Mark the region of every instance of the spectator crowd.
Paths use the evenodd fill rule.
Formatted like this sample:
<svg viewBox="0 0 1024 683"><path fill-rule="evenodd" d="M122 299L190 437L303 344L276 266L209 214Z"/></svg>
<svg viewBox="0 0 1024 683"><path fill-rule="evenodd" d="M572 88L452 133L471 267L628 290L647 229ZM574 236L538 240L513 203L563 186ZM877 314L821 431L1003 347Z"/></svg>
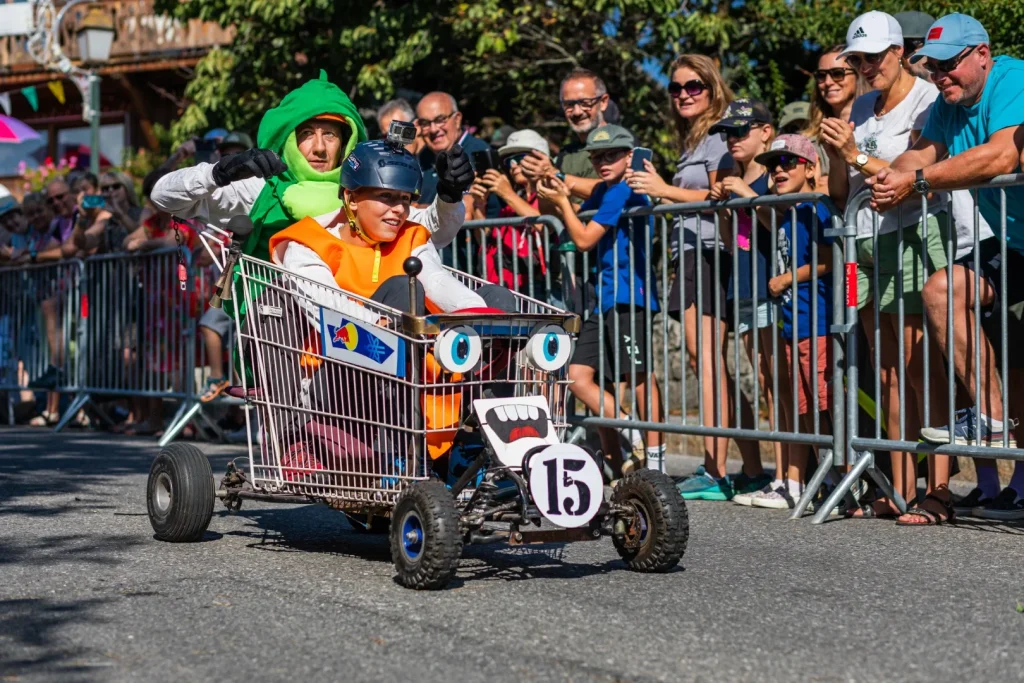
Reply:
<svg viewBox="0 0 1024 683"><path fill-rule="evenodd" d="M887 437L898 441L1016 446L1013 430L1024 402L1014 377L1024 364L1009 353L1010 385L999 382L999 353L1024 335L1024 281L1011 275L1024 263L1024 186L973 193L962 189L1020 169L1024 144L1024 61L992 54L986 29L970 16L869 11L853 20L844 43L826 48L818 59L811 102L793 102L776 114L762 101L736 96L714 60L699 54L680 54L667 73L678 158L672 175L662 174L645 146L624 126L601 75L580 67L565 75L558 96L571 138L560 146L537 130L501 126L488 141L473 135L453 94L432 91L414 104L400 98L381 105L375 120L382 134L396 121L413 123L417 133L405 147L420 163L423 179L410 219L427 227L433 243L452 260L465 245L486 281L561 305L586 317L569 366L572 393L592 414L628 419L620 399L632 390L639 419L665 421L664 395L647 353L654 315L679 323L690 370L700 379L703 426L753 428L763 411L727 377L726 339L732 336L754 367L771 431L828 433L831 428L834 294L833 251L845 247L830 231L838 207L856 227L856 305L867 348L860 375L873 375L879 384L877 417ZM97 255L183 248L217 277L200 233L226 244L234 235L246 241L247 252L270 259L275 231L302 216L344 218L336 171L366 130L340 104L338 115L303 108L309 96L286 102L260 126L259 149L245 133L219 130L185 144L143 181L141 201L129 176L75 171L18 201L0 199L0 261L13 266ZM889 464L894 492L915 505L902 515L895 500L880 492L847 511L849 517L892 518L905 525L934 525L968 512L1003 520L1024 518L1024 464L1002 485L994 460L975 459L978 486L962 499L949 492L953 458L927 455L925 496L917 495L919 464L916 453L892 451ZM774 476L765 473L756 441L737 441L744 467L738 475L725 474L730 439L711 432L703 438L704 464L677 485L684 498L725 501L771 509L792 509L805 490L814 456L808 445L773 443ZM664 435L625 428L598 430L613 477L664 461ZM202 311L198 329L210 374L199 400L213 401L233 382L225 351L234 322L217 308ZM164 424L159 398L125 404L121 429L134 434L157 434ZM56 334L60 309L57 293L42 301L52 367L36 386L58 385L63 346ZM672 217L665 245L647 206L708 203ZM793 195L785 208L727 209L716 202ZM481 230L450 248L465 221L507 218L508 224ZM52 392L32 424L53 424L58 419L60 395ZM568 266L548 244L593 254ZM552 215L565 230L559 234L547 223L510 220ZM1005 253L996 236L1004 214L1007 238ZM659 291L663 264L671 274L667 291ZM974 335L976 305L982 312L981 337ZM999 302L1008 306L1007 327L1000 327ZM949 405L949 382L958 385L956 405ZM659 264L655 244L664 249L668 263ZM1004 391L1015 413L1005 411Z"/></svg>

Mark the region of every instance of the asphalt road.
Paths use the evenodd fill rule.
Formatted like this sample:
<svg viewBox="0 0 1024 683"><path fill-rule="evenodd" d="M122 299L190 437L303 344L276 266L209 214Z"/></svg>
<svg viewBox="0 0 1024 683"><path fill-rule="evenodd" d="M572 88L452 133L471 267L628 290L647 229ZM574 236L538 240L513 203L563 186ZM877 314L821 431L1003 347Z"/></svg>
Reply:
<svg viewBox="0 0 1024 683"><path fill-rule="evenodd" d="M155 449L151 442L73 432L57 435L22 429L1 429L0 434L0 681L376 681L626 681L1012 681L1024 677L1024 559L1024 526L973 522L935 529L903 529L884 521L836 521L818 527L786 520L784 514L719 503L691 503L691 540L681 568L666 575L640 575L625 571L609 541L516 549L477 547L468 549L453 587L441 593L415 593L394 583L386 538L355 535L340 515L322 507L246 503L240 513L230 515L219 505L205 542L188 546L155 542L145 511L145 479ZM208 447L216 472L239 447Z"/></svg>

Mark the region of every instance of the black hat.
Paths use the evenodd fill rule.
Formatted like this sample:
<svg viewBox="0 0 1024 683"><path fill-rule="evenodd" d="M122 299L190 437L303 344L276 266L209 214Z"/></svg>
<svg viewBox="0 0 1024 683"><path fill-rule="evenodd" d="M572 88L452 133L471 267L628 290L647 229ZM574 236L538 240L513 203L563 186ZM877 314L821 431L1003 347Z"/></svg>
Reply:
<svg viewBox="0 0 1024 683"><path fill-rule="evenodd" d="M708 130L710 134L731 132L752 124L772 124L773 118L767 106L761 101L750 98L740 98L731 103L722 119Z"/></svg>

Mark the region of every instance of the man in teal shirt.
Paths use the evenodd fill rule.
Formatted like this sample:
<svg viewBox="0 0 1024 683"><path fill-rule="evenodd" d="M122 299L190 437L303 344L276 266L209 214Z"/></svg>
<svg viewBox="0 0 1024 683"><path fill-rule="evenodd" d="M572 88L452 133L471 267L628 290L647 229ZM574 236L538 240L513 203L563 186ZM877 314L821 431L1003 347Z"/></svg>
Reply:
<svg viewBox="0 0 1024 683"><path fill-rule="evenodd" d="M934 191L976 186L996 176L1017 172L1024 144L1024 60L992 56L987 32L977 20L962 14L950 14L935 22L927 32L925 44L910 58L913 63L922 63L940 92L917 144L867 183L872 186L873 203L881 212ZM947 357L952 353L955 370L976 407L957 412L955 425L922 429L921 436L926 442L1002 446L1005 432L1011 448L1016 446L1010 416L1005 415L999 384L1000 306L1008 306L1008 349L1024 343L1024 252L1024 186L1006 187L1006 263L1002 262L999 240L987 240L978 247L981 281L977 295L986 311L983 320L986 335L974 340L974 298L967 285L973 281L974 258L953 267L954 333L952 350L947 335L947 273L941 270L930 277L923 292L930 330ZM1024 463L1018 462L1009 486L1001 491L994 461L977 459L978 487L958 509L991 519L1024 519ZM929 495L921 504L899 520L905 524L933 524L948 520L952 509L948 487L949 457L929 456ZM1001 227L1001 190L989 188L978 192L979 210L998 235ZM1010 389L1024 386L1024 355L1010 353ZM974 351L980 344L982 367L974 367ZM981 395L975 395L975 377L981 372ZM1015 396L1008 402L1021 410L1023 396ZM1007 271L1007 288L1002 291L1000 272Z"/></svg>

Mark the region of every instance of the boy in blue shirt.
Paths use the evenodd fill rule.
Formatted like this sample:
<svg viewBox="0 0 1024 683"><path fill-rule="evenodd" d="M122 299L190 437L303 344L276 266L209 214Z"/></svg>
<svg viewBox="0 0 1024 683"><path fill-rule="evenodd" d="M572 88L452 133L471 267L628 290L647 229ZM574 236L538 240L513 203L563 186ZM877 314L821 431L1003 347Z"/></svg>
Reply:
<svg viewBox="0 0 1024 683"><path fill-rule="evenodd" d="M641 420L661 420L660 398L657 384L646 352L648 335L645 310L659 311L654 275L646 246L654 231L651 217L624 217L622 212L631 207L649 206L646 197L635 193L623 180L630 165L634 143L633 135L620 126L606 125L595 129L588 136L585 148L601 181L581 208L581 212L597 210L595 216L585 223L576 216L566 184L556 177L547 178L537 187L540 196L552 202L564 223L568 236L580 251L596 250L598 305L583 325L569 369L572 393L596 414L608 417L615 417L615 399L608 389L597 384L599 363L604 362L604 376L619 392L636 376L636 407ZM605 455L619 453L619 432L631 443L631 455L621 464L624 475L648 462L653 469L662 469L663 453L660 436L657 432L648 432L646 450L641 432L631 429L613 430L601 429L600 433ZM651 390L651 406L646 406L647 381ZM600 345L600 326L604 322L604 349ZM613 358L618 355L619 375L615 376ZM629 415L619 414L619 419L629 419ZM632 267L630 261L630 248L633 252Z"/></svg>

